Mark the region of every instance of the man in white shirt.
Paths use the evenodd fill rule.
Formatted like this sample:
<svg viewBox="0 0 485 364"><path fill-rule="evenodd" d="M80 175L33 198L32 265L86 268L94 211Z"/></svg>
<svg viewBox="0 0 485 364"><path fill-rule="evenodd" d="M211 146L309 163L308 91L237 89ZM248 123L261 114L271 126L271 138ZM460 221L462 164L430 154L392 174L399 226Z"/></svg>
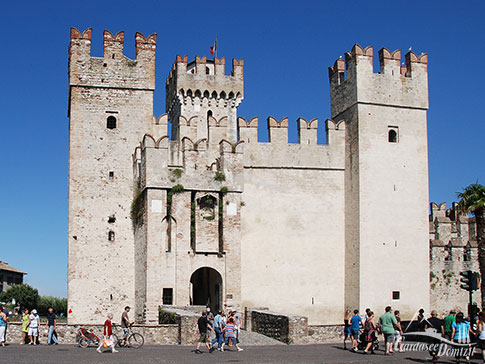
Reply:
<svg viewBox="0 0 485 364"><path fill-rule="evenodd" d="M39 334L40 319L37 313L37 310L34 309L29 317L29 330L28 334L30 338L30 345L37 345L37 341Z"/></svg>

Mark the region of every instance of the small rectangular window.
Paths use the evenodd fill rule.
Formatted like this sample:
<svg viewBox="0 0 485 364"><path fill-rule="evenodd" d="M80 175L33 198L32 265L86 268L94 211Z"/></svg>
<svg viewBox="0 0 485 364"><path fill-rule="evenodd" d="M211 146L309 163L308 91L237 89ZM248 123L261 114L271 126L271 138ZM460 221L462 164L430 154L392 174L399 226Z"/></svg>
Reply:
<svg viewBox="0 0 485 364"><path fill-rule="evenodd" d="M114 172L113 171L109 171L109 179L112 180L114 179Z"/></svg>
<svg viewBox="0 0 485 364"><path fill-rule="evenodd" d="M171 288L163 288L163 304L166 305L172 305L173 303L173 289Z"/></svg>
<svg viewBox="0 0 485 364"><path fill-rule="evenodd" d="M392 299L395 300L399 300L400 298L400 291L393 291L392 294Z"/></svg>

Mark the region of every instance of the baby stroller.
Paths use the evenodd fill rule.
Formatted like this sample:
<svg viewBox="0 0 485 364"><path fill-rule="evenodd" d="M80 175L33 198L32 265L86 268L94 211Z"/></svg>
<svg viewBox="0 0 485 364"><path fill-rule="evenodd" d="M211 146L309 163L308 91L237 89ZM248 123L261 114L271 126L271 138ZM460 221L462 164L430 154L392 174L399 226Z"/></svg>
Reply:
<svg viewBox="0 0 485 364"><path fill-rule="evenodd" d="M85 348L89 347L92 344L96 346L98 346L100 342L100 339L93 333L84 328L80 327L82 328L79 328L76 336L76 341L80 347Z"/></svg>
<svg viewBox="0 0 485 364"><path fill-rule="evenodd" d="M361 350L365 350L368 343L368 336L367 331L363 331L360 335L359 338L358 349ZM379 348L379 341L377 335L377 331L374 331L372 335L373 337L373 343L369 351L372 353L378 350Z"/></svg>

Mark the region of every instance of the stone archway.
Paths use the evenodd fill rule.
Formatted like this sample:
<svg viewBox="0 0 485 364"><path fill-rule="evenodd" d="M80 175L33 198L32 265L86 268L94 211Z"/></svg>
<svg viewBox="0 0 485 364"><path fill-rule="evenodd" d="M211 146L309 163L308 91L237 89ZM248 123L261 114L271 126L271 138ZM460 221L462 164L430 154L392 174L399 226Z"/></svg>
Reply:
<svg viewBox="0 0 485 364"><path fill-rule="evenodd" d="M190 279L190 282L192 286L192 305L203 305L211 308L214 313L222 309L222 302L223 284L221 275L214 269L209 267L203 267L196 270L192 275Z"/></svg>

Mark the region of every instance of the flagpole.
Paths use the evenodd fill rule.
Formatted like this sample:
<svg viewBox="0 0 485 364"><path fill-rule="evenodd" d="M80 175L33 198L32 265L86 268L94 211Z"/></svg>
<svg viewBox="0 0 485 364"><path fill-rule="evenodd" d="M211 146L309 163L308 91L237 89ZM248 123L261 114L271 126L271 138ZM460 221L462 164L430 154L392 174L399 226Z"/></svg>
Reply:
<svg viewBox="0 0 485 364"><path fill-rule="evenodd" d="M216 47L215 52L215 56L217 59L218 44L218 38L216 35L216 38L215 49Z"/></svg>

